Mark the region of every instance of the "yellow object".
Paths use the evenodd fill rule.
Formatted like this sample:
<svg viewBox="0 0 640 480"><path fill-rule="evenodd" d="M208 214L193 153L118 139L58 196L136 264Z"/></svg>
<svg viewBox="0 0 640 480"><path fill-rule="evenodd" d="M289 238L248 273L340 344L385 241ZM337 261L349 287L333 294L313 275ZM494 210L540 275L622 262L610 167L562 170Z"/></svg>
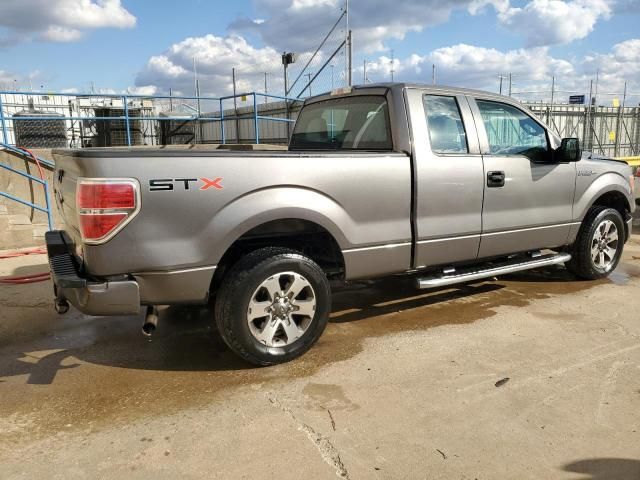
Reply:
<svg viewBox="0 0 640 480"><path fill-rule="evenodd" d="M613 107L618 108L620 106L620 102L618 98L614 98L613 101Z"/></svg>
<svg viewBox="0 0 640 480"><path fill-rule="evenodd" d="M247 100L247 99L246 95L242 95L241 97L241 101L243 101L243 102Z"/></svg>
<svg viewBox="0 0 640 480"><path fill-rule="evenodd" d="M615 141L616 135L614 131L610 131L609 134L609 140L611 141Z"/></svg>
<svg viewBox="0 0 640 480"><path fill-rule="evenodd" d="M633 157L619 157L616 159L625 161L631 166L640 166L640 156L637 156Z"/></svg>

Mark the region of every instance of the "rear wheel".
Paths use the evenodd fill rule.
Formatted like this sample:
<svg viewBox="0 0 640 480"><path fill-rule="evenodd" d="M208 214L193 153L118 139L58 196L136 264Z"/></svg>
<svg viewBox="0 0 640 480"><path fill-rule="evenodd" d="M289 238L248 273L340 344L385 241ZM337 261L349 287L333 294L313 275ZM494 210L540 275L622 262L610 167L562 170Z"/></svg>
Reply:
<svg viewBox="0 0 640 480"><path fill-rule="evenodd" d="M583 222L575 244L573 248L571 261L567 263L567 268L578 277L586 279L597 279L605 277L617 267L622 254L625 236L624 223L621 215L617 210L605 207L593 207L588 213Z"/></svg>
<svg viewBox="0 0 640 480"><path fill-rule="evenodd" d="M251 363L264 366L289 361L305 353L318 339L326 327L330 310L330 287L324 271L312 260L290 249L278 248L264 248L250 253L235 264L224 278L216 299L215 310L216 323L224 341L233 351Z"/></svg>

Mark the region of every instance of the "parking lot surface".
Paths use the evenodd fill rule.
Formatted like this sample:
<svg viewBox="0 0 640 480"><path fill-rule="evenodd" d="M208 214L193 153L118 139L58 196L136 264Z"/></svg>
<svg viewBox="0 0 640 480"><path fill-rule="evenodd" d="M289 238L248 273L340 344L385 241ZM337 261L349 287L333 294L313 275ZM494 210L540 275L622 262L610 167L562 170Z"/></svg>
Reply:
<svg viewBox="0 0 640 480"><path fill-rule="evenodd" d="M91 318L74 311L59 317L52 308L51 284L0 287L0 479L146 478L340 478L555 479L640 479L640 232L636 229L619 268L606 281L578 282L560 268L522 273L472 285L427 292L415 290L411 279L399 278L347 285L336 290L332 320L320 342L301 359L278 367L254 368L238 359L223 345L213 327L209 309L170 308L162 311L157 335L149 340L139 335L143 317ZM43 255L0 261L0 275L22 275L47 268Z"/></svg>

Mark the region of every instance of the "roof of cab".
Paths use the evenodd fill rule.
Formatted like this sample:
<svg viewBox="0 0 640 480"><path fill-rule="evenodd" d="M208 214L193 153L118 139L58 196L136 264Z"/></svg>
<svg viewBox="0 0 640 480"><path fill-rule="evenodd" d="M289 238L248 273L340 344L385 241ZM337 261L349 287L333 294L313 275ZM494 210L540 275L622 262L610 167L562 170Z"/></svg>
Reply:
<svg viewBox="0 0 640 480"><path fill-rule="evenodd" d="M351 87L353 91L381 89L393 90L414 88L426 90L437 93L450 94L479 96L505 99L508 98L513 102L515 99L487 91L441 85L437 85L422 83L398 82L384 82L364 85L355 85ZM332 92L325 92L305 99L305 103L313 103L322 99L332 96ZM337 92L343 89L338 89L333 92ZM350 93L345 92L345 96ZM337 95L341 95L339 92Z"/></svg>

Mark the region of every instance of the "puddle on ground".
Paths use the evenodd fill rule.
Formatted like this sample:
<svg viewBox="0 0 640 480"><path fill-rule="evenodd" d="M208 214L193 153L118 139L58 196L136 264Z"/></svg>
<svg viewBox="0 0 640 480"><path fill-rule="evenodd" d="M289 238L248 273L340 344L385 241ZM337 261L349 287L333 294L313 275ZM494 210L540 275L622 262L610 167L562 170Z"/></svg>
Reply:
<svg viewBox="0 0 640 480"><path fill-rule="evenodd" d="M404 331L423 330L442 325L470 323L494 315L499 306L525 306L534 300L575 293L608 283L625 284L633 277L640 277L640 267L625 262L608 279L592 282L576 281L561 267L510 275L495 281L433 291L415 290L412 278L402 277L349 284L336 289L330 323L319 343L300 359L285 365L267 368L255 368L243 362L228 350L212 326L211 313L208 308L170 308L162 312L158 334L149 341L140 336L141 317L95 318L69 327L69 323L29 342L0 348L0 445L30 440L62 431L90 431L108 426L120 425L145 416L176 413L183 409L223 400L235 387L250 385L258 388L272 381L308 376L326 365L351 358L362 350L363 340ZM355 408L337 386L310 384L304 390L308 403L315 408ZM55 326L53 309L33 308L32 316L50 316Z"/></svg>

